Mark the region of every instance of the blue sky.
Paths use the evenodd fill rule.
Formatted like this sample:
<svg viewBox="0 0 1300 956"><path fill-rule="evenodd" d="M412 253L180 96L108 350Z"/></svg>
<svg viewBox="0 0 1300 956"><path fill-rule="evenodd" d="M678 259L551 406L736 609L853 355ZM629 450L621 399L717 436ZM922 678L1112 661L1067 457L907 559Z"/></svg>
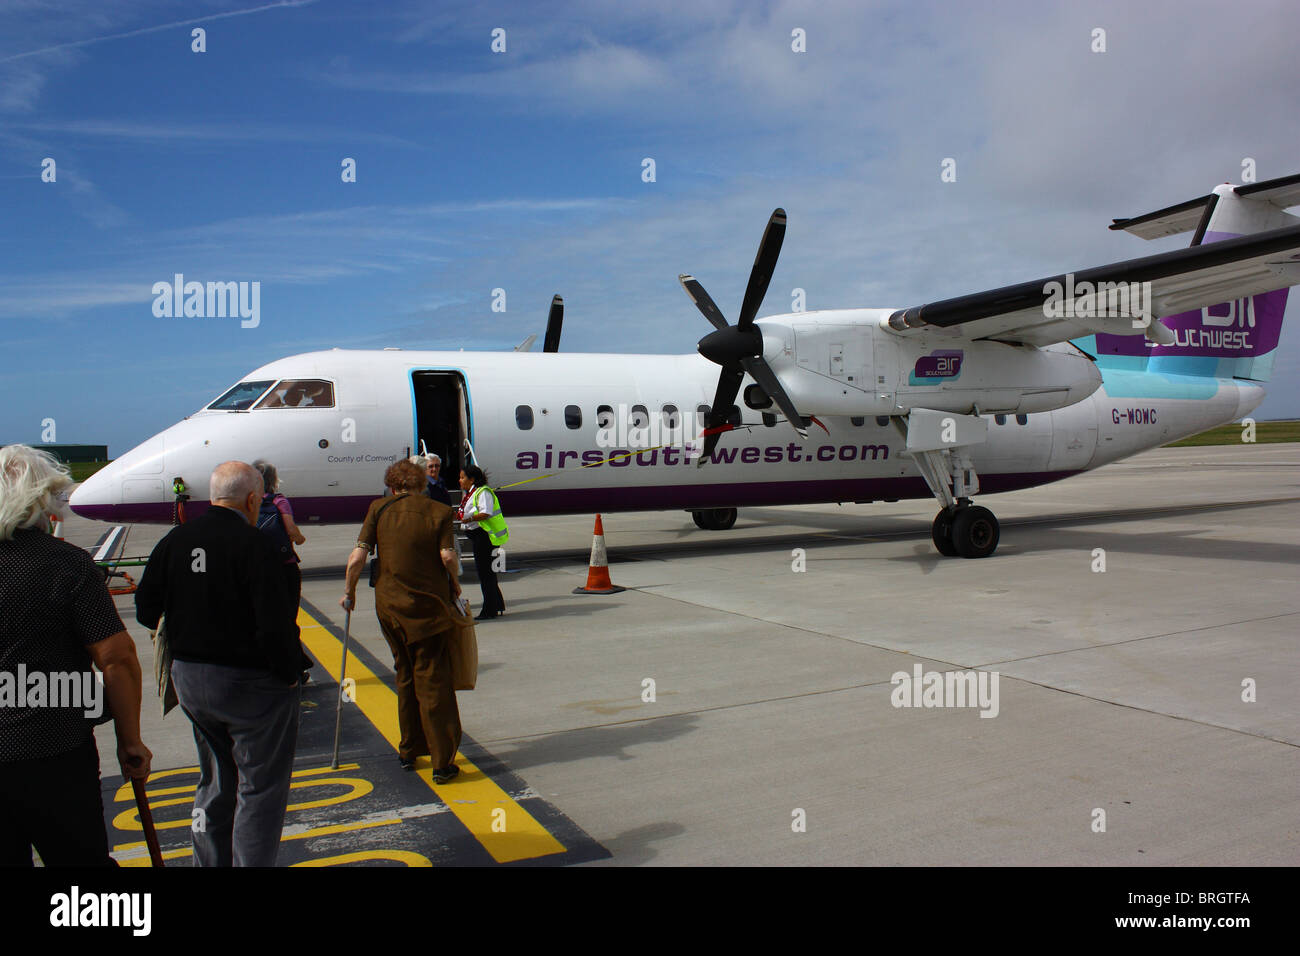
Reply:
<svg viewBox="0 0 1300 956"><path fill-rule="evenodd" d="M1228 13L1214 3L895 3L388 3L46 2L6 0L0 61L0 441L39 441L42 419L55 418L59 441L107 443L117 455L215 397L253 367L294 352L333 347L505 349L542 330L552 293L566 296L566 351L688 352L708 329L675 280L694 272L733 321L758 241L772 207L785 206L791 220L784 251L761 315L790 310L790 289L805 288L808 307L905 306L1186 245L1187 236L1149 243L1105 229L1112 217L1136 215L1240 180L1243 157L1255 159L1260 180L1300 172L1294 109L1300 74L1293 38L1300 14L1291 3L1259 0ZM188 279L261 282L261 326L244 330L236 319L155 318L151 286L180 272ZM1300 417L1300 333L1292 304L1269 395L1256 417ZM940 182L942 158L957 159L957 182ZM357 160L357 182L340 181L343 158ZM40 181L43 158L56 159L57 182ZM191 52L192 28L206 30L206 53ZM506 313L491 312L493 288L506 289ZM1093 29L1106 29L1107 52L1091 52ZM505 29L506 53L491 52L493 29ZM806 53L791 51L793 29L806 31ZM656 182L642 182L643 158L655 159Z"/></svg>

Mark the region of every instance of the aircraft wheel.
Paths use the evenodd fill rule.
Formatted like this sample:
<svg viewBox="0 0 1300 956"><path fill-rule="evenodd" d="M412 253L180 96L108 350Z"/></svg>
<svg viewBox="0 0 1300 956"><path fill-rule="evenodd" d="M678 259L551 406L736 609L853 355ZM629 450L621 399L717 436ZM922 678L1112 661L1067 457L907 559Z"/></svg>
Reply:
<svg viewBox="0 0 1300 956"><path fill-rule="evenodd" d="M936 548L942 556L951 557L958 555L952 540L952 533L953 517L946 508L939 511L934 520L932 527L932 540Z"/></svg>
<svg viewBox="0 0 1300 956"><path fill-rule="evenodd" d="M693 519L699 528L706 530L713 530L717 531L728 530L733 526L737 518L737 509L708 509L706 510L692 512Z"/></svg>
<svg viewBox="0 0 1300 956"><path fill-rule="evenodd" d="M980 558L989 556L995 551L1000 537L1000 527L995 515L985 507L971 506L959 510L952 520L951 539L957 554L965 558Z"/></svg>

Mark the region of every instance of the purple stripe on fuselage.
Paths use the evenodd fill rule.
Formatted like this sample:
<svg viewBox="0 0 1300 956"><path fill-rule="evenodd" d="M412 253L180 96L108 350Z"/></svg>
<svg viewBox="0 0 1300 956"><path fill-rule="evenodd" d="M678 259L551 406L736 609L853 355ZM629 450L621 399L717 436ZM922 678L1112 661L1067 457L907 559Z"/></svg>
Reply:
<svg viewBox="0 0 1300 956"><path fill-rule="evenodd" d="M895 499L925 499L933 496L919 475L876 478L736 483L717 487L680 485L569 489L520 488L500 491L501 505L507 518L552 514L586 514L640 511L756 507ZM326 497L292 497L291 501L300 524L361 523L374 496ZM82 517L123 524L171 524L172 503L132 503L120 505L87 505L73 508ZM1079 470L1066 471L980 475L981 494L1002 493L1053 482L1078 474ZM195 517L207 509L207 502L193 501L186 503L186 517Z"/></svg>

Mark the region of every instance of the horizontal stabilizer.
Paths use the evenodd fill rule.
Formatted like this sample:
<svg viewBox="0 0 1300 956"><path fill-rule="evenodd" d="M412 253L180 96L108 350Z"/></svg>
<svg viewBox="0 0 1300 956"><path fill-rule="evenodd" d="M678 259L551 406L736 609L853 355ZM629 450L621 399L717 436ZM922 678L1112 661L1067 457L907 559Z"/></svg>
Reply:
<svg viewBox="0 0 1300 956"><path fill-rule="evenodd" d="M1145 239L1161 238L1195 230L1205 217L1207 205L1216 198L1212 193L1207 195L1137 217L1125 219L1114 219L1110 229L1126 231Z"/></svg>
<svg viewBox="0 0 1300 956"><path fill-rule="evenodd" d="M1145 239L1156 239L1196 230L1196 235L1191 244L1199 245L1219 197L1214 192L1206 195L1136 217L1114 219L1109 229L1126 231ZM1232 192L1240 197L1270 203L1280 210L1300 204L1300 174L1233 187Z"/></svg>

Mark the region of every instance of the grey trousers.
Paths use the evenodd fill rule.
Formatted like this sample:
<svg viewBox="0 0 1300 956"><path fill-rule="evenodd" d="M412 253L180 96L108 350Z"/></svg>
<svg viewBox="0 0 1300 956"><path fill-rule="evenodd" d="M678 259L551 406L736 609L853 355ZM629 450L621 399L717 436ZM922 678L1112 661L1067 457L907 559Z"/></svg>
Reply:
<svg viewBox="0 0 1300 956"><path fill-rule="evenodd" d="M172 663L172 677L181 707L192 721L200 768L192 829L193 857L195 866L274 866L287 805L299 720L300 686L289 686L267 671L176 660Z"/></svg>

